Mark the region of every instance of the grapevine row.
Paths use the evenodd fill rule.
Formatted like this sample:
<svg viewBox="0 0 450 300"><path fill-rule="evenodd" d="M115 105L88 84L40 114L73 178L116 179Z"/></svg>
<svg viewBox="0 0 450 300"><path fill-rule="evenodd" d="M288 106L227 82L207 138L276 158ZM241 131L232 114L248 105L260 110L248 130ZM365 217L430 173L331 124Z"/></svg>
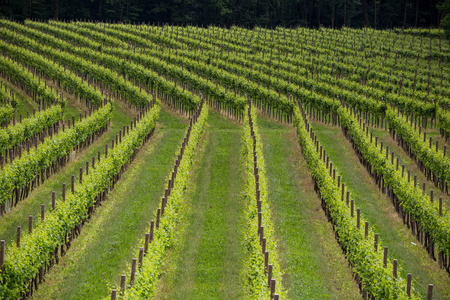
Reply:
<svg viewBox="0 0 450 300"><path fill-rule="evenodd" d="M246 204L246 209L244 213L247 226L244 234L245 238L244 248L248 251L248 257L244 269L244 284L247 294L250 299L257 299L281 297L286 297L282 282L282 271L279 262L277 247L271 213L268 201L268 195L265 163L262 149L262 145L256 118L256 111L251 105L250 100L247 109L248 113L244 119L243 152L245 164L246 186L245 190Z"/></svg>

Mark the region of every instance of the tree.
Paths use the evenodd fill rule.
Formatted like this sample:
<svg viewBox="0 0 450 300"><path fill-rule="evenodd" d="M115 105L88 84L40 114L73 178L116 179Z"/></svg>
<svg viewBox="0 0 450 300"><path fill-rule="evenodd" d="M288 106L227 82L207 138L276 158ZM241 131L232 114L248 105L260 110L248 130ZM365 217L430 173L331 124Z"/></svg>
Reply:
<svg viewBox="0 0 450 300"><path fill-rule="evenodd" d="M59 12L59 0L54 0L54 19L57 20L58 20Z"/></svg>
<svg viewBox="0 0 450 300"><path fill-rule="evenodd" d="M366 0L362 0L361 3L362 1L362 7L364 19L365 25L367 28L369 25L369 20L367 10L367 5Z"/></svg>
<svg viewBox="0 0 450 300"><path fill-rule="evenodd" d="M438 7L440 11L444 14L444 16L441 20L441 24L442 28L446 34L447 37L450 38L450 0L445 0L445 1L441 3Z"/></svg>

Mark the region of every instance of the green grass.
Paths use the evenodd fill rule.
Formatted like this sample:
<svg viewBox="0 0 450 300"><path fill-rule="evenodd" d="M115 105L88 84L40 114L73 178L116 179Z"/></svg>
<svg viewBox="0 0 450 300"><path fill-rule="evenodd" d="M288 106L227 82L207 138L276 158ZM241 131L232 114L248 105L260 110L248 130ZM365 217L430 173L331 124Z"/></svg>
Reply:
<svg viewBox="0 0 450 300"><path fill-rule="evenodd" d="M56 191L57 197L60 197L62 192L62 184L66 183L68 190L72 175L75 175L75 179L79 179L79 170L81 166L85 169L85 162L89 160L91 166L92 157L97 157L97 151L104 151L105 145L110 142L124 125L129 125L131 119L122 107L116 103L112 115L110 128L93 144L86 149L76 154L75 160L70 161L59 173L53 175L37 188L32 191L26 199L19 202L16 207L12 207L11 211L9 212L0 219L0 238L6 240L6 242L15 242L17 226L21 226L23 231L28 233L28 216L33 215L35 220L40 219L40 208L41 204L45 204L47 212L51 207L51 192Z"/></svg>
<svg viewBox="0 0 450 300"><path fill-rule="evenodd" d="M318 136L320 142L325 148L333 163L338 169L346 185L351 191L351 198L355 200L355 207L360 207L362 214L369 222L375 232L379 233L380 238L389 249L389 259L398 259L402 277L406 278L406 273L413 273L413 283L417 291L426 298L428 284L434 284L433 299L450 299L450 279L446 271L439 269L437 262L431 260L426 252L395 212L390 200L382 194L359 161L350 144L345 138L339 128L313 122L313 129Z"/></svg>
<svg viewBox="0 0 450 300"><path fill-rule="evenodd" d="M356 284L353 279L348 263L334 237L332 226L327 220L321 208L321 203L314 190L313 182L307 170L306 162L303 158L294 128L277 124L264 117L259 117L258 122L262 139L267 170L266 175L268 179L268 197L274 221L276 235L278 242L278 250L282 269L285 273L283 284L288 291L288 297L292 299L357 299L361 298Z"/></svg>
<svg viewBox="0 0 450 300"><path fill-rule="evenodd" d="M229 121L214 111L210 111L210 115L208 120L209 126L205 140L205 149L198 167L199 171L192 179L195 186L193 193L191 214L184 244L181 248L178 267L169 276L174 277L170 289L165 289L163 294L158 297L169 299L240 299L242 291L239 285L239 277L243 254L241 233L243 232L242 216L241 212L244 206L240 193L243 189L243 168L240 156L242 130L241 126Z"/></svg>
<svg viewBox="0 0 450 300"><path fill-rule="evenodd" d="M74 241L66 256L61 260L60 264L54 267L46 277L46 282L36 294L34 299L99 299L109 294L111 286L119 284L120 275L125 274L129 275L131 259L137 255L134 251L137 243L143 237L151 218L159 203L164 191L166 177L172 168L181 142L187 128L187 121L174 116L162 109L158 126L153 137L140 151L137 157L110 194L108 198L94 214L91 220L85 224L80 236Z"/></svg>

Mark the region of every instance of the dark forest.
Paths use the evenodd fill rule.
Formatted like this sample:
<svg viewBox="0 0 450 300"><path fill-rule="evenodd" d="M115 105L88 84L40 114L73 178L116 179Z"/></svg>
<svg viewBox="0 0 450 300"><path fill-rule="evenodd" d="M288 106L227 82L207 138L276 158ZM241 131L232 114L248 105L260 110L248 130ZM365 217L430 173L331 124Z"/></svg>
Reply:
<svg viewBox="0 0 450 300"><path fill-rule="evenodd" d="M368 26L381 29L395 27L439 27L449 8L449 1L435 0L308 0L154 0L150 1L146 0L0 0L0 16L14 20L35 19L44 20L48 19L69 20L79 19L121 22L134 22L184 24L190 24L200 26L214 25L252 27L256 26L269 27L284 26L288 27L301 26L316 27L323 26L335 28L339 28L343 26L358 27Z"/></svg>

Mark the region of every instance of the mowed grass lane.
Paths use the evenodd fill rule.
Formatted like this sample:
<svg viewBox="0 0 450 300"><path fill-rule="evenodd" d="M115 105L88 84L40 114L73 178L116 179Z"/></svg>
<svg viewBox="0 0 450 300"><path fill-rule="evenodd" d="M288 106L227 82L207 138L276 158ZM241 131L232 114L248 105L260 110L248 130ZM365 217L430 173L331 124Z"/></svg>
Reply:
<svg viewBox="0 0 450 300"><path fill-rule="evenodd" d="M300 147L294 128L290 126L279 125L263 116L259 116L258 122L262 139L268 179L268 200L271 206L281 265L284 272L283 284L288 291L289 298L294 299L361 299L358 287L352 277L351 270L345 257L335 238L331 223L328 222L321 207L321 202L314 190L314 186Z"/></svg>
<svg viewBox="0 0 450 300"><path fill-rule="evenodd" d="M384 195L359 161L350 143L344 136L340 128L312 121L313 130L318 136L320 142L325 148L328 155L343 177L343 181L350 190L351 199L355 199L355 208L360 207L363 215L383 242L384 246L388 247L389 251L388 255L390 259L398 259L402 277L406 278L406 273L412 273L414 286L421 295L426 298L429 283L434 284L433 299L450 299L450 278L445 270L439 269L437 262L431 260L424 249L403 223L401 219L394 210L391 200Z"/></svg>
<svg viewBox="0 0 450 300"><path fill-rule="evenodd" d="M33 299L99 299L109 295L111 286L118 286L120 282L120 275L125 273L129 277L131 259L137 255L134 250L139 240L143 237L164 192L166 178L173 166L178 151L188 125L188 120L177 116L163 107L154 135L141 149L133 162L108 197L96 211L83 228L79 237L73 241L72 245L65 257L60 260L60 264L53 267L50 273L46 275L46 280L35 295Z"/></svg>
<svg viewBox="0 0 450 300"><path fill-rule="evenodd" d="M203 143L204 151L199 160L197 170L192 178L191 207L186 232L182 244L177 252L178 257L173 269L168 271L160 285L167 285L158 287L159 293L157 298L162 299L239 299L243 295L240 283L240 276L244 252L242 245L242 235L244 231L243 216L242 212L245 206L241 194L244 187L244 175L243 162L241 155L242 125L230 121L211 109L208 119L208 126Z"/></svg>

